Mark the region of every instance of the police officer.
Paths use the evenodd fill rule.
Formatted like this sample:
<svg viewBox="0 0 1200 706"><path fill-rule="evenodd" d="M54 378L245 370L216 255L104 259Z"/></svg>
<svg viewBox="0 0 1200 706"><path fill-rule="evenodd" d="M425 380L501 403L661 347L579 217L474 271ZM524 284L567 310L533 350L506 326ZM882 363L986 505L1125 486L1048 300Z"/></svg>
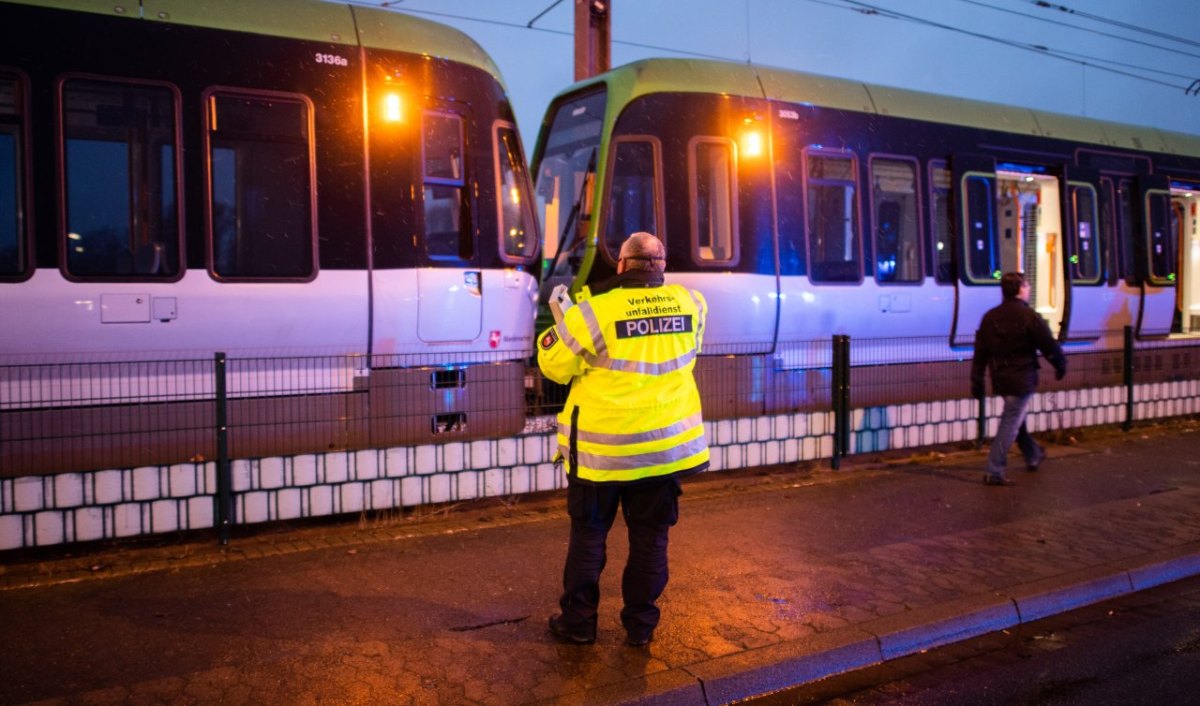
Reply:
<svg viewBox="0 0 1200 706"><path fill-rule="evenodd" d="M1038 351L1054 366L1056 379L1062 379L1066 372L1066 360L1061 348L1053 337L1045 320L1028 305L1029 286L1020 272L1010 272L1003 275L1000 282L1003 301L984 315L976 337L971 375L972 395L978 398L984 397L984 370L990 368L993 392L1003 397L1004 405L998 429L992 441L983 478L984 484L999 486L1012 485L1016 482L1006 476L1006 463L1008 451L1015 439L1025 459L1027 471L1037 471L1046 454L1028 432L1025 421L1028 404L1038 384Z"/></svg>
<svg viewBox="0 0 1200 706"><path fill-rule="evenodd" d="M709 455L698 390L692 372L701 343L707 306L702 294L679 285L664 284L665 246L655 235L641 232L629 236L620 249L616 276L597 288L603 292L567 308L558 322L539 337L538 364L547 378L572 387L558 421L557 444L568 476L567 505L571 526L560 601L561 613L550 618L549 628L558 639L587 645L596 639L600 576L606 562L606 539L620 505L628 532L629 555L622 579L623 608L620 615L629 646L649 644L661 614L655 604L668 582L668 531L678 520L679 477L708 469Z"/></svg>

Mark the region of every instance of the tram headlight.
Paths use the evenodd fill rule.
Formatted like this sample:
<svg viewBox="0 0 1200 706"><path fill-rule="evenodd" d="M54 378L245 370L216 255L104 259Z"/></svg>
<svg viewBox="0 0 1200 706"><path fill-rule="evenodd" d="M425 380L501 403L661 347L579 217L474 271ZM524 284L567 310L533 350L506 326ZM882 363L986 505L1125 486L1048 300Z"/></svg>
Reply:
<svg viewBox="0 0 1200 706"><path fill-rule="evenodd" d="M383 119L387 122L402 122L403 118L402 103L401 97L398 92L390 91L384 94L383 103Z"/></svg>
<svg viewBox="0 0 1200 706"><path fill-rule="evenodd" d="M761 132L755 130L751 130L743 133L741 137L741 149L743 156L750 157L757 157L762 155L763 151L763 140Z"/></svg>

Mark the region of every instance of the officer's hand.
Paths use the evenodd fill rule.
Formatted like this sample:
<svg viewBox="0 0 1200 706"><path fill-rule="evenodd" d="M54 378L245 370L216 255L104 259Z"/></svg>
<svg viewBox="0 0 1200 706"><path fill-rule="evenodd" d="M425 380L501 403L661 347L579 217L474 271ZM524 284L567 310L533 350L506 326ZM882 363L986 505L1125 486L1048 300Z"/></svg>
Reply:
<svg viewBox="0 0 1200 706"><path fill-rule="evenodd" d="M981 383L973 383L971 389L971 393L972 397L977 398L983 398L985 395L984 385Z"/></svg>
<svg viewBox="0 0 1200 706"><path fill-rule="evenodd" d="M1065 377L1066 373L1066 368L1064 367L1062 368L1057 368L1055 371L1055 380L1061 380Z"/></svg>

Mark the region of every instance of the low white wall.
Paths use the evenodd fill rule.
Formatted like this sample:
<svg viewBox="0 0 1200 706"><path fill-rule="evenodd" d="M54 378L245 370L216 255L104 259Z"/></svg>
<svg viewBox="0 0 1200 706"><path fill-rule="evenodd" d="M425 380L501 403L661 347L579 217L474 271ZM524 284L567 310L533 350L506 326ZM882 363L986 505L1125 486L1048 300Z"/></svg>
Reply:
<svg viewBox="0 0 1200 706"><path fill-rule="evenodd" d="M541 432L504 439L233 461L234 522L238 525L512 495L563 488L566 477L553 464L554 434ZM215 463L210 462L0 479L0 550L210 528L214 527ZM833 454L833 416L830 411L706 422L714 471L826 458ZM977 401L960 399L853 410L851 454L975 439ZM1116 387L1037 393L1028 416L1031 431L1120 423L1124 419L1125 389ZM1200 381L1147 384L1135 387L1135 421L1200 413ZM987 407L989 436L996 430L1001 399L990 398Z"/></svg>

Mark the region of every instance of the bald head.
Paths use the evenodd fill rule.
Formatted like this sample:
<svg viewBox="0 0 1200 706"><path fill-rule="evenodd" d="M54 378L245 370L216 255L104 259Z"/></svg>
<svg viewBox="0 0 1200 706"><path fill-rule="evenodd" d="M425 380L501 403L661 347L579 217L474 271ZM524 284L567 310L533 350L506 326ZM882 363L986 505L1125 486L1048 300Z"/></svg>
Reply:
<svg viewBox="0 0 1200 706"><path fill-rule="evenodd" d="M619 254L618 271L631 270L643 270L661 272L665 270L665 246L655 235L645 232L637 232L628 237L622 245Z"/></svg>

